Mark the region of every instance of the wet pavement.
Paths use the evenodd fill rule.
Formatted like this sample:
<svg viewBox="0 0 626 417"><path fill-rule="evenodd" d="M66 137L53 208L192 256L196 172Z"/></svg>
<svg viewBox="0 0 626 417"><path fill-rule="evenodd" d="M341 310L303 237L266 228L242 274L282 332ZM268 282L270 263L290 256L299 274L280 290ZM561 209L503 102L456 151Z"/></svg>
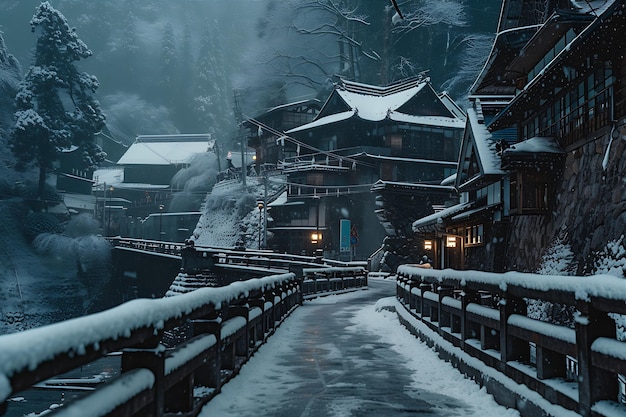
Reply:
<svg viewBox="0 0 626 417"><path fill-rule="evenodd" d="M370 289L348 295L324 297L305 304L294 312L270 339L242 369L241 374L224 386L221 393L203 408L202 417L229 416L321 417L326 416L442 416L474 414L463 410L471 407L452 397L415 388L414 370L406 366L406 359L392 349L384 334L375 335L362 330L354 316L367 305L373 306L379 298L393 296L396 283L371 279Z"/></svg>

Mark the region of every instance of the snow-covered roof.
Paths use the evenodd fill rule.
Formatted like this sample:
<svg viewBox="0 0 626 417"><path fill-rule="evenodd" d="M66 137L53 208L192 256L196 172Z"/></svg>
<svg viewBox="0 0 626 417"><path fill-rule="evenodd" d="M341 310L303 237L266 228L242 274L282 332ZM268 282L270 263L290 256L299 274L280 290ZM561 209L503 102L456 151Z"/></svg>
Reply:
<svg viewBox="0 0 626 417"><path fill-rule="evenodd" d="M286 132L287 134L309 129L325 125L328 125L349 119L357 114L356 110L349 110L351 111L342 112L323 117L313 121L307 124L297 127Z"/></svg>
<svg viewBox="0 0 626 417"><path fill-rule="evenodd" d="M65 205L68 209L73 209L88 210L90 211L94 209L95 205L95 196L93 195L78 194L72 193L64 193L63 197Z"/></svg>
<svg viewBox="0 0 626 417"><path fill-rule="evenodd" d="M185 164L189 163L194 155L206 152L214 146L214 141L208 133L203 135L140 135L119 160L117 164L124 165L162 165Z"/></svg>
<svg viewBox="0 0 626 417"><path fill-rule="evenodd" d="M458 118L435 116L415 116L393 111L388 114L390 119L396 121L429 126L436 126L463 129L465 125L465 120L462 118Z"/></svg>
<svg viewBox="0 0 626 417"><path fill-rule="evenodd" d="M421 230L420 229L442 222L443 218L450 216L464 210L469 207L473 203L469 203L465 202L467 203L462 203L451 206L433 214L423 217L415 221L412 225L413 231L417 232Z"/></svg>
<svg viewBox="0 0 626 417"><path fill-rule="evenodd" d="M500 175L504 174L500 167L500 158L497 156L495 148L495 141L492 140L492 135L487 129L484 123L481 123L476 112L472 107L467 111L468 119L473 135L474 143L478 158L481 164L483 173L485 175Z"/></svg>
<svg viewBox="0 0 626 417"><path fill-rule="evenodd" d="M360 118L367 120L374 121L384 120L390 111L394 111L410 100L421 90L428 85L427 81L422 81L414 84L412 87L404 89L394 93L386 94L383 93L379 95L358 93L349 89L337 89L336 91L349 106L357 111ZM367 86L370 90L373 86Z"/></svg>
<svg viewBox="0 0 626 417"><path fill-rule="evenodd" d="M411 115L396 111L414 97L425 88L431 88L427 77L419 80L386 87L381 87L345 81L335 91L350 109L321 117L307 124L297 127L286 132L288 134L335 123L354 117L369 121L376 122L388 119L395 121L421 125L449 127L462 129L464 125L464 119L458 117L459 112L448 96L442 95L437 96L442 102L444 106L450 113L451 117Z"/></svg>
<svg viewBox="0 0 626 417"><path fill-rule="evenodd" d="M504 152L508 154L513 153L549 153L562 154L564 152L554 138L548 137L534 137L527 140L515 144L504 150Z"/></svg>
<svg viewBox="0 0 626 417"><path fill-rule="evenodd" d="M93 174L93 178L95 182L95 187L100 187L104 184L116 186L124 181L124 168L102 168L97 170Z"/></svg>

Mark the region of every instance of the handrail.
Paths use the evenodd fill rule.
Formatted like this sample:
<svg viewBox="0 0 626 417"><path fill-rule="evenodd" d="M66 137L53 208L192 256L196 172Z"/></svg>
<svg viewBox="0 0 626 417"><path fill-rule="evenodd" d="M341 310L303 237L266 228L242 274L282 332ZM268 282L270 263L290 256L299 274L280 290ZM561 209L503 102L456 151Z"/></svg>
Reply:
<svg viewBox="0 0 626 417"><path fill-rule="evenodd" d="M611 275L580 276L551 276L512 272L501 274L476 271L434 270L412 265L398 267L397 296L411 314L452 344L558 405L577 412L584 416L603 416L610 407L626 411L625 399L620 392L624 387L626 371L626 342L617 340L616 325L611 316L615 314L626 315L626 280ZM527 316L527 303L529 299L546 301L567 306L577 310L574 328L545 322ZM575 395L552 382L566 380L576 385Z"/></svg>
<svg viewBox="0 0 626 417"><path fill-rule="evenodd" d="M252 331L248 328L254 321L249 317L250 305L255 300L260 300L263 316L272 315L277 321L300 301L300 284L293 274L289 273L244 281L240 281L224 287L204 288L186 294L158 299L143 299L133 300L106 311L18 333L0 336L0 401L4 402L9 396L54 376L71 370L100 358L111 352L123 350L122 365L125 370L146 367L146 363L136 358L142 356L157 357L165 361L180 351L181 346L166 354L160 342L164 331L192 323L196 327L209 327L209 331L197 331L198 336L207 333L215 336L214 340L223 350L226 343L236 343L223 335L224 325L235 316L243 316L244 329L236 328L229 337L239 339ZM161 384L170 375L161 375L152 368L155 380ZM266 330L274 327L274 319L265 324ZM236 311L239 306L246 311ZM153 395L159 396L162 392Z"/></svg>
<svg viewBox="0 0 626 417"><path fill-rule="evenodd" d="M303 280L292 272L236 282L224 287L201 288L184 294L157 299L136 299L106 311L18 333L0 336L0 416L6 412L8 398L43 381L95 361L113 352L121 351L121 375L79 400L54 410L50 416L88 415L95 416L131 416L147 410L153 417L176 412L198 415L202 405L219 392L221 385L235 375L243 364L273 332L286 316L301 303L306 295L314 293L303 289ZM174 331L184 327L191 328L191 338L176 342L174 347L166 349L162 343L166 331ZM367 279L356 279L355 273L366 275L366 270L349 267L344 270L345 282L342 288L363 286ZM213 389L199 401L194 398L193 382ZM113 396L107 401L98 400L110 392L124 392ZM324 293L340 289L327 287ZM334 268L340 277L342 268Z"/></svg>
<svg viewBox="0 0 626 417"><path fill-rule="evenodd" d="M129 238L115 237L108 239L114 247L122 249L145 251L183 258L183 268L191 261L198 261L202 264L211 263L222 265L243 265L251 267L259 267L273 270L294 271L302 268L321 267L366 267L367 263L363 261L357 261L347 262L317 257L278 253L267 250L239 249L232 247L191 246L190 244Z"/></svg>

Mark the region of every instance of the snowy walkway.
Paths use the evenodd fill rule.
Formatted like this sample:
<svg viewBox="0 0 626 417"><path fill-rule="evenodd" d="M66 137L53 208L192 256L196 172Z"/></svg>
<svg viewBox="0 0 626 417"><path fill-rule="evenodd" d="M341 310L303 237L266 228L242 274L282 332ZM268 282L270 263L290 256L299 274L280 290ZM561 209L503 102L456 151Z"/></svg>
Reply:
<svg viewBox="0 0 626 417"><path fill-rule="evenodd" d="M393 296L396 282L370 280L370 289L344 295L326 297L307 302L295 311L268 341L242 369L240 374L223 387L222 392L204 407L200 417L255 416L323 417L376 416L489 416L508 417L519 416L518 412L498 406L491 396L456 371L452 366L438 359L437 355L400 325L394 313L374 310L377 299Z"/></svg>

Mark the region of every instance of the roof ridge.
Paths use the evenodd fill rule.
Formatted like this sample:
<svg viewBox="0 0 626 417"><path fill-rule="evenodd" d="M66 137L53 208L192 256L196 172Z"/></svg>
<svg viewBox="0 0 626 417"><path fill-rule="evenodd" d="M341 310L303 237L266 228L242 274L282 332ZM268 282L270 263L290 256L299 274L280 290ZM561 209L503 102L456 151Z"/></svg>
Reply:
<svg viewBox="0 0 626 417"><path fill-rule="evenodd" d="M377 96L386 96L407 90L421 84L429 82L430 78L422 74L420 75L399 81L386 86L378 86L355 82L354 81L342 80L339 88L349 92Z"/></svg>

